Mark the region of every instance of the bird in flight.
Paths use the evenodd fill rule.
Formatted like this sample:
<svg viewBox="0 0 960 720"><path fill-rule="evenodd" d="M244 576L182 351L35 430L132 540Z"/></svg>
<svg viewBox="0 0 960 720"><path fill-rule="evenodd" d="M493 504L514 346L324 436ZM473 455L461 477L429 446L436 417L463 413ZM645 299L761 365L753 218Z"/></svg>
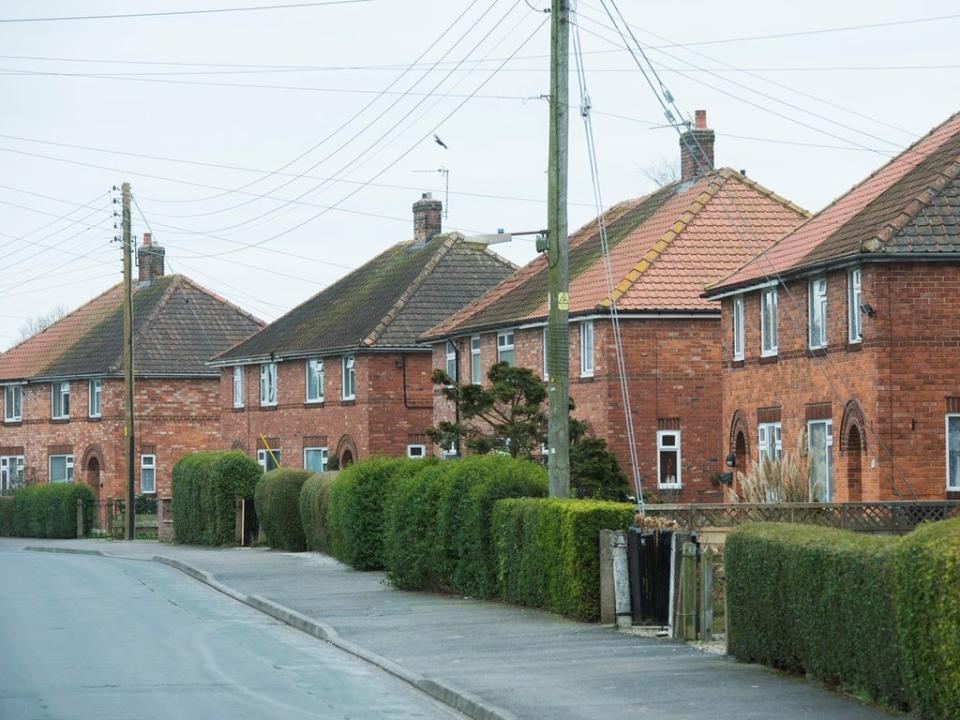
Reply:
<svg viewBox="0 0 960 720"><path fill-rule="evenodd" d="M443 148L448 149L447 145L440 139L438 135L435 134L434 137L435 142Z"/></svg>

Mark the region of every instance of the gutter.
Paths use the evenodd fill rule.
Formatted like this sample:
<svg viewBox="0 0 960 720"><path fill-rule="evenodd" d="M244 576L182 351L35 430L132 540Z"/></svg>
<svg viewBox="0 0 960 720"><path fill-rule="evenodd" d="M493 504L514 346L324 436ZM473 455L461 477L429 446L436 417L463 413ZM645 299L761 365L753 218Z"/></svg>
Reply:
<svg viewBox="0 0 960 720"><path fill-rule="evenodd" d="M250 365L281 361L314 358L320 358L371 353L396 353L425 352L431 349L424 346L414 345L412 346L400 346L390 347L386 346L374 347L351 346L313 351L305 351L301 350L284 353L274 353L225 359L212 359L205 362L205 366L218 368L242 365Z"/></svg>

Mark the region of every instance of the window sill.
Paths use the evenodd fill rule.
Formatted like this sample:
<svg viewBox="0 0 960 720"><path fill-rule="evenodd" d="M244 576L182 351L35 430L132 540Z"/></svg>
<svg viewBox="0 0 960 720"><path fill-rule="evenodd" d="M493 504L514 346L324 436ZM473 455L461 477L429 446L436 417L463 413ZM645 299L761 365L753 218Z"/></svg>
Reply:
<svg viewBox="0 0 960 720"><path fill-rule="evenodd" d="M856 342L850 342L848 341L845 347L846 351L851 352L851 351L856 352L862 351L863 347L863 341L861 340Z"/></svg>
<svg viewBox="0 0 960 720"><path fill-rule="evenodd" d="M759 364L770 364L777 363L779 358L779 354L772 354L768 355L761 355L759 359Z"/></svg>
<svg viewBox="0 0 960 720"><path fill-rule="evenodd" d="M64 424L69 423L70 419L68 415L68 417L59 417L51 418L50 422L56 424Z"/></svg>
<svg viewBox="0 0 960 720"><path fill-rule="evenodd" d="M14 427L21 426L23 423L22 417L18 419L14 419L4 420L3 425L7 427Z"/></svg>
<svg viewBox="0 0 960 720"><path fill-rule="evenodd" d="M659 484L657 485L658 490L678 490L682 489L682 485L678 484L669 484L665 485Z"/></svg>
<svg viewBox="0 0 960 720"><path fill-rule="evenodd" d="M343 399L340 401L340 405L343 406L353 406L357 403L356 402L355 398L351 398L347 399Z"/></svg>
<svg viewBox="0 0 960 720"><path fill-rule="evenodd" d="M278 409L278 405L276 404L273 404L269 405L260 405L259 408L262 411L274 411Z"/></svg>
<svg viewBox="0 0 960 720"><path fill-rule="evenodd" d="M244 411L246 407L242 406L232 406L230 410L233 413L239 413Z"/></svg>
<svg viewBox="0 0 960 720"><path fill-rule="evenodd" d="M324 408L325 404L324 400L309 400L304 402L304 408Z"/></svg>
<svg viewBox="0 0 960 720"><path fill-rule="evenodd" d="M740 368L744 367L745 362L743 358L738 358L740 359L736 359L732 360L731 365L734 368Z"/></svg>
<svg viewBox="0 0 960 720"><path fill-rule="evenodd" d="M87 422L102 422L102 418L101 414L96 416L88 416L86 419Z"/></svg>
<svg viewBox="0 0 960 720"><path fill-rule="evenodd" d="M822 346L813 348L808 347L807 352L807 357L825 357L827 354L827 346Z"/></svg>
<svg viewBox="0 0 960 720"><path fill-rule="evenodd" d="M583 375L578 378L578 382L583 383L592 383L595 379L593 375L589 375L583 376Z"/></svg>

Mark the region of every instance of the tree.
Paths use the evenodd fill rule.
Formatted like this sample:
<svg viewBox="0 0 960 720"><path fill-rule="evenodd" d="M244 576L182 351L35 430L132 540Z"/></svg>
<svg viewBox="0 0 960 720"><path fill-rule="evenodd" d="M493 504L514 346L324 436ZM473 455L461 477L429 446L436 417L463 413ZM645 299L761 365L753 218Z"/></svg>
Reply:
<svg viewBox="0 0 960 720"><path fill-rule="evenodd" d="M26 340L45 329L65 316L66 312L63 305L58 305L47 313L29 318L22 324L18 331L18 343Z"/></svg>
<svg viewBox="0 0 960 720"><path fill-rule="evenodd" d="M640 169L641 174L657 186L658 188L663 187L677 181L680 176L679 167L677 163L665 157L661 157L648 163Z"/></svg>

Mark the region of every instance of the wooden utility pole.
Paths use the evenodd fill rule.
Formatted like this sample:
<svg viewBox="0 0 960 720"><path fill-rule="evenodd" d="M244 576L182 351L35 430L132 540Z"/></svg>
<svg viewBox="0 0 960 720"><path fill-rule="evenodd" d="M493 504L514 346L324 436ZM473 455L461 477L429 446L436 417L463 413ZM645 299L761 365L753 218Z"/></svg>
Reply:
<svg viewBox="0 0 960 720"><path fill-rule="evenodd" d="M569 79L568 71L569 25L569 0L552 0L551 35L551 68L548 187L548 237L549 311L547 336L548 346L548 397L549 401L548 430L549 457L548 462L549 491L551 497L568 497L570 484L569 461L569 363L568 320L569 298L567 198Z"/></svg>
<svg viewBox="0 0 960 720"><path fill-rule="evenodd" d="M133 333L132 245L130 201L130 184L125 182L122 186L122 233L124 290L123 317L123 355L125 411L125 419L124 432L126 440L126 519L125 538L133 541L135 534L135 455Z"/></svg>

